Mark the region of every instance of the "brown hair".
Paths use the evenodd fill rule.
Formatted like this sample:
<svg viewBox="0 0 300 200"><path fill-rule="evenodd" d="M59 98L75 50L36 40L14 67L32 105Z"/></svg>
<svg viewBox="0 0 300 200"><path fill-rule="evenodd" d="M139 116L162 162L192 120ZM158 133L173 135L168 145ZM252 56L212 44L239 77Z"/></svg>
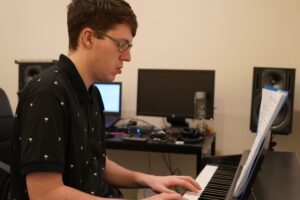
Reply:
<svg viewBox="0 0 300 200"><path fill-rule="evenodd" d="M125 23L129 25L131 29L132 35L134 37L138 26L136 16L128 3L123 0L73 0L68 6L67 22L68 26L69 42L69 49L77 50L78 42L78 38L80 33L84 28L88 27L94 30L100 30L106 32L111 29L116 25Z"/></svg>

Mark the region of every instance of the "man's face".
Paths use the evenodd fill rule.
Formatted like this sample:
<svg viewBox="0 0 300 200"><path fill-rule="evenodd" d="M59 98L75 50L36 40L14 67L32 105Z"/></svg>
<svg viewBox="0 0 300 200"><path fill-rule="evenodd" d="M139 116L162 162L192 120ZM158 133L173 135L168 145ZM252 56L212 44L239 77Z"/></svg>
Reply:
<svg viewBox="0 0 300 200"><path fill-rule="evenodd" d="M98 81L103 83L112 82L117 74L121 74L123 66L123 61L129 62L131 59L130 48L123 52L120 51L120 49L115 42L114 39L121 42L127 41L131 43L133 38L129 26L126 24L120 24L115 26L115 28L105 33L108 36L103 36L103 39L94 38L95 43L91 52L90 68L91 76L94 82Z"/></svg>

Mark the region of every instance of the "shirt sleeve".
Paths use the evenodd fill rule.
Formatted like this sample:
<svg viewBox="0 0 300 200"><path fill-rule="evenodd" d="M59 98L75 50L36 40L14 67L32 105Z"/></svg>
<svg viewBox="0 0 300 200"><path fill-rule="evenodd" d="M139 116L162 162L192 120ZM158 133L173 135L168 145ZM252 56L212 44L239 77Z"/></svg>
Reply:
<svg viewBox="0 0 300 200"><path fill-rule="evenodd" d="M65 101L56 93L47 91L43 91L25 100L21 121L21 138L20 136L21 144L21 174L26 174L32 172L64 172L65 156L67 136L67 127L68 127Z"/></svg>

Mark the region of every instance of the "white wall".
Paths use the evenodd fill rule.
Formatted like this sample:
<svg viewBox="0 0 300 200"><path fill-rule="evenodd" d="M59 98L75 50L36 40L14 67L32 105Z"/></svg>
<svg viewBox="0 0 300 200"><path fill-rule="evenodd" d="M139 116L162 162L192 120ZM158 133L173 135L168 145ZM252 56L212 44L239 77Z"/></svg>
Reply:
<svg viewBox="0 0 300 200"><path fill-rule="evenodd" d="M215 126L217 133L217 149L219 153L224 154L238 153L251 145L254 135L249 130L253 66L297 68L297 78L300 72L300 59L299 55L300 49L300 24L299 1L269 0L255 0L251 1L241 0L201 0L190 0L186 1L180 0L131 0L130 2L138 17L140 26L134 42L133 55L133 61L127 65L125 73L117 79L124 82L124 115L134 115L136 103L136 80L138 68L173 68L196 69L216 69L215 102ZM300 155L300 139L298 122L299 118L299 84L296 80L295 90L294 123L292 134L288 136L276 136L277 150L294 151ZM146 118L160 124L162 119Z"/></svg>
<svg viewBox="0 0 300 200"><path fill-rule="evenodd" d="M134 116L136 108L137 68L216 69L215 102L215 128L217 132L217 150L219 154L241 153L242 150L249 148L255 136L249 130L252 78L253 66L297 68L297 78L300 74L300 11L300 1L293 0L168 0L129 0L138 17L139 27L132 51L133 61L125 65L124 73L116 79L123 82L123 117ZM0 0L0 85L7 92L14 110L17 104L18 72L18 65L13 62L17 59L57 59L60 53L67 53L68 44L66 22L66 6L70 0ZM296 81L295 88L294 115L293 132L288 136L276 136L277 150L293 151L300 155L300 125L298 124L300 116L300 106L299 102L300 94L299 81ZM162 118L144 117L149 121L158 125L162 124ZM116 159L122 159L115 154Z"/></svg>

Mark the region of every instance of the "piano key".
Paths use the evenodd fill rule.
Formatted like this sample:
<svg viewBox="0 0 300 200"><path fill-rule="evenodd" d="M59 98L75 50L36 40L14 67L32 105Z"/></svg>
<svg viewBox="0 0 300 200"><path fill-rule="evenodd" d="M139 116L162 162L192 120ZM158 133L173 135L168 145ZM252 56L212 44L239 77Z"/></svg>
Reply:
<svg viewBox="0 0 300 200"><path fill-rule="evenodd" d="M230 187L230 185L219 184L217 183L211 183L211 182L206 186L206 190L207 188L211 188L215 189L213 188L218 189L226 189Z"/></svg>
<svg viewBox="0 0 300 200"><path fill-rule="evenodd" d="M235 176L226 174L215 173L215 177L226 179L230 179L230 180Z"/></svg>
<svg viewBox="0 0 300 200"><path fill-rule="evenodd" d="M240 156L230 156L224 158L222 157L218 158L214 158L211 163L207 164L196 179L197 182L201 181L201 178L207 176L208 180L202 181L205 183L199 184L202 186L202 190L196 194L191 192L187 192L182 196L189 200L225 200L227 196L236 173L239 165ZM207 174L206 170L203 170L207 167L211 167L212 166L216 168L213 174Z"/></svg>
<svg viewBox="0 0 300 200"><path fill-rule="evenodd" d="M216 196L216 195L224 197L226 197L227 193L227 191L225 190L220 190L214 189L212 190L208 189L210 190L206 190L204 194L203 192L202 195L206 195L205 194Z"/></svg>
<svg viewBox="0 0 300 200"><path fill-rule="evenodd" d="M226 196L222 196L212 195L203 195L199 197L199 200L202 200L203 198L207 199L218 200L225 200Z"/></svg>
<svg viewBox="0 0 300 200"><path fill-rule="evenodd" d="M212 195L204 194L200 196L199 200L224 200L226 196L224 197L225 196Z"/></svg>
<svg viewBox="0 0 300 200"><path fill-rule="evenodd" d="M212 188L227 189L229 189L230 186L225 186L221 184L213 183L209 183L207 186L207 187Z"/></svg>
<svg viewBox="0 0 300 200"><path fill-rule="evenodd" d="M201 172L196 179L196 182L199 183L202 188L203 189L199 191L201 192L195 193L188 191L183 195L183 197L189 200L198 200L198 199L204 190L206 186L209 182L211 178L217 169L219 167L212 165L206 165L202 171Z"/></svg>

